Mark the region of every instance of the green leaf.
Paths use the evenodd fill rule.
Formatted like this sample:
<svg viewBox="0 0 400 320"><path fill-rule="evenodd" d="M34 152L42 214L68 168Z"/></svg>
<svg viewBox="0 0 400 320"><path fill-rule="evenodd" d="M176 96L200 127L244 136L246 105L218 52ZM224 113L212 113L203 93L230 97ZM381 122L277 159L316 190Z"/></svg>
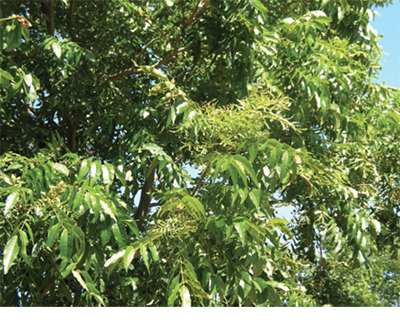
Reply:
<svg viewBox="0 0 400 320"><path fill-rule="evenodd" d="M267 228L265 228L265 231L267 235L267 237L272 243L276 248L279 248L279 239L277 234L275 230Z"/></svg>
<svg viewBox="0 0 400 320"><path fill-rule="evenodd" d="M5 247L3 258L4 274L7 274L12 264L17 256L19 251L18 236L16 235L11 238L8 241Z"/></svg>
<svg viewBox="0 0 400 320"><path fill-rule="evenodd" d="M29 88L32 84L32 75L30 74L25 74L24 79L24 81Z"/></svg>
<svg viewBox="0 0 400 320"><path fill-rule="evenodd" d="M148 269L149 273L150 271L149 259L146 247L142 242L140 245L140 250L142 257L147 269Z"/></svg>
<svg viewBox="0 0 400 320"><path fill-rule="evenodd" d="M121 247L125 245L126 239L125 233L126 233L124 225L123 225L119 219L118 218L117 222L113 222L112 227L112 231L115 238L118 243Z"/></svg>
<svg viewBox="0 0 400 320"><path fill-rule="evenodd" d="M128 246L125 251L124 258L124 266L126 271L128 271L128 268L134 258L136 253L136 248L135 250L132 246Z"/></svg>
<svg viewBox="0 0 400 320"><path fill-rule="evenodd" d="M180 285L179 281L180 275L177 275L170 283L168 293L168 306L173 306L175 301L176 300L178 291L179 291Z"/></svg>
<svg viewBox="0 0 400 320"><path fill-rule="evenodd" d="M19 47L21 43L21 30L22 28L19 22L15 20L13 22L13 27L15 27L11 30L10 31L8 37L7 46L5 50L7 52L9 52ZM3 26L0 27L3 28Z"/></svg>
<svg viewBox="0 0 400 320"><path fill-rule="evenodd" d="M266 14L268 14L268 11L261 1L257 0L251 0L247 0L252 3L253 3L257 10Z"/></svg>
<svg viewBox="0 0 400 320"><path fill-rule="evenodd" d="M79 181L84 178L86 178L87 175L89 171L89 167L91 163L92 159L84 159L81 164L81 166L78 174L77 181Z"/></svg>
<svg viewBox="0 0 400 320"><path fill-rule="evenodd" d="M90 61L92 62L96 62L96 59L92 52L88 50L83 50L84 57Z"/></svg>
<svg viewBox="0 0 400 320"><path fill-rule="evenodd" d="M151 250L153 260L156 262L160 260L159 255L157 249L152 241L150 241L149 246L150 252Z"/></svg>
<svg viewBox="0 0 400 320"><path fill-rule="evenodd" d="M0 77L5 78L13 82L14 82L14 79L12 75L8 72L0 68Z"/></svg>
<svg viewBox="0 0 400 320"><path fill-rule="evenodd" d="M68 260L71 256L73 248L73 242L74 234L72 229L67 230L65 228L60 238L60 255L63 259Z"/></svg>
<svg viewBox="0 0 400 320"><path fill-rule="evenodd" d="M26 248L29 242L27 235L23 230L20 230L20 236L21 246L20 253L25 262L32 268L33 268L32 262L31 261L26 252Z"/></svg>
<svg viewBox="0 0 400 320"><path fill-rule="evenodd" d="M104 266L107 268L108 267L114 265L114 266L119 263L121 259L123 259L124 256L126 252L126 250L123 250L115 254L109 259L106 261Z"/></svg>
<svg viewBox="0 0 400 320"><path fill-rule="evenodd" d="M57 164L53 164L53 168L58 171L62 173L66 176L70 175L69 174L69 171L66 166L62 165L63 164L55 163Z"/></svg>
<svg viewBox="0 0 400 320"><path fill-rule="evenodd" d="M289 169L288 166L289 155L288 151L284 151L282 156L280 176L280 181L281 181L285 178L287 174Z"/></svg>
<svg viewBox="0 0 400 320"><path fill-rule="evenodd" d="M59 43L55 42L53 42L51 46L53 50L53 51L57 57L58 58L62 57L61 56L61 45L60 47Z"/></svg>
<svg viewBox="0 0 400 320"><path fill-rule="evenodd" d="M109 177L110 181L109 184L113 183L115 174L115 169L113 165L108 163L107 162L104 166L106 167L109 173Z"/></svg>
<svg viewBox="0 0 400 320"><path fill-rule="evenodd" d="M247 172L257 188L258 188L258 181L256 177L255 172L249 161L247 159L240 155L234 155L233 158L237 161L242 162L245 167Z"/></svg>
<svg viewBox="0 0 400 320"><path fill-rule="evenodd" d="M104 216L102 213L100 216L100 235L101 243L103 247L110 241L111 235L111 220L109 216Z"/></svg>
<svg viewBox="0 0 400 320"><path fill-rule="evenodd" d="M174 0L163 0L166 6L167 4L168 7L172 7L174 5L174 1L176 0L172 1Z"/></svg>
<svg viewBox="0 0 400 320"><path fill-rule="evenodd" d="M106 185L109 185L111 183L110 178L110 174L107 167L104 165L102 165L103 180Z"/></svg>
<svg viewBox="0 0 400 320"><path fill-rule="evenodd" d="M236 169L237 172L241 178L246 188L247 188L247 177L245 173L245 168L242 162L236 160L232 160L230 163L232 168Z"/></svg>
<svg viewBox="0 0 400 320"><path fill-rule="evenodd" d="M85 235L82 230L78 226L74 226L72 229L75 236L77 253L78 255L78 259L82 258L85 252L85 245L86 247L85 240Z"/></svg>
<svg viewBox="0 0 400 320"><path fill-rule="evenodd" d="M238 183L238 178L237 171L235 167L235 166L230 163L228 167L228 170L234 186L238 186L239 188Z"/></svg>
<svg viewBox="0 0 400 320"><path fill-rule="evenodd" d="M23 75L19 74L16 76L17 80L19 76L19 79L17 83L14 83L14 85L10 86L8 94L10 98L11 97L18 92L19 92L21 86L23 82Z"/></svg>
<svg viewBox="0 0 400 320"><path fill-rule="evenodd" d="M16 192L12 192L7 198L5 203L5 207L4 214L8 214L7 213L17 202L19 198L19 192L15 191Z"/></svg>
<svg viewBox="0 0 400 320"><path fill-rule="evenodd" d="M203 206L200 202L199 200L190 196L184 196L182 199L183 202L188 209L190 214L196 219L199 220L200 217L205 217L205 211Z"/></svg>
<svg viewBox="0 0 400 320"><path fill-rule="evenodd" d="M238 232L243 244L245 244L246 239L245 238L245 233L246 229L244 220L242 219L244 218L237 218L234 220L234 224L235 228Z"/></svg>
<svg viewBox="0 0 400 320"><path fill-rule="evenodd" d="M97 260L100 264L104 264L104 255L103 251L101 247L98 243L94 243L96 244L93 244L93 248L95 252L95 255Z"/></svg>
<svg viewBox="0 0 400 320"><path fill-rule="evenodd" d="M48 235L46 243L48 247L52 247L55 241L58 236L60 229L60 223L57 223L50 228L48 232Z"/></svg>
<svg viewBox="0 0 400 320"><path fill-rule="evenodd" d="M110 216L114 221L118 221L117 220L115 216L116 210L114 205L108 201L104 199L106 201L100 200L100 204L106 214Z"/></svg>
<svg viewBox="0 0 400 320"><path fill-rule="evenodd" d="M289 290L289 288L283 284L279 282L273 281L267 281L266 284L279 289L284 290L282 291L288 292Z"/></svg>
<svg viewBox="0 0 400 320"><path fill-rule="evenodd" d="M250 276L249 273L248 273L244 271L243 271L239 274L241 274L241 279L249 285L251 286L252 285L252 281Z"/></svg>
<svg viewBox="0 0 400 320"><path fill-rule="evenodd" d="M29 42L29 31L25 28L22 27L21 32L21 33L24 38L26 42Z"/></svg>
<svg viewBox="0 0 400 320"><path fill-rule="evenodd" d="M75 270L73 270L72 273L73 275L78 281L82 286L84 288L88 291L89 291L89 290L86 284L82 278L80 272Z"/></svg>
<svg viewBox="0 0 400 320"><path fill-rule="evenodd" d="M258 152L258 145L253 144L250 146L249 153L249 159L250 163L253 163L257 156Z"/></svg>
<svg viewBox="0 0 400 320"><path fill-rule="evenodd" d="M260 200L260 190L258 189L252 189L249 194L249 196L251 200L254 205L254 206L258 211Z"/></svg>
<svg viewBox="0 0 400 320"><path fill-rule="evenodd" d="M181 299L182 301L182 307L189 307L191 306L191 302L190 293L188 289L185 285L182 285L179 290Z"/></svg>

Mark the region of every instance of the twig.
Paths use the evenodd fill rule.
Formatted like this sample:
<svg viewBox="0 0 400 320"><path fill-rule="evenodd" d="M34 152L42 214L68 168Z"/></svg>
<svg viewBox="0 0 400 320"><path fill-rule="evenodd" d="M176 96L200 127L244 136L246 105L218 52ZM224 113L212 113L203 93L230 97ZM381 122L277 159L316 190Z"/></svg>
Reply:
<svg viewBox="0 0 400 320"><path fill-rule="evenodd" d="M108 77L104 75L104 79L101 85L102 88L104 88L107 82L114 81L120 78L128 75L137 74L141 74L145 73L140 69L136 69L133 65L132 67L119 72L112 75ZM181 19L172 27L165 33L155 38L148 43L135 58L136 64L144 53L151 45L162 37L170 33L175 27L177 25L185 19L186 19L187 15ZM172 53L155 64L151 67L158 68L170 60L179 53L188 50L188 48L184 47L176 50L177 43L180 37L179 35L175 42L175 49ZM199 16L203 13L211 0L207 0L200 10L194 13L198 7L198 3L195 8L195 9L183 28L183 30L190 26L196 19Z"/></svg>
<svg viewBox="0 0 400 320"><path fill-rule="evenodd" d="M162 203L151 203L150 202L149 207L153 207L162 206Z"/></svg>
<svg viewBox="0 0 400 320"><path fill-rule="evenodd" d="M206 169L201 176L195 187L191 193L191 196L194 196L199 188L201 184L208 172L210 168L210 165L208 165Z"/></svg>
<svg viewBox="0 0 400 320"><path fill-rule="evenodd" d="M209 163L206 169L202 174L200 178L192 192L191 191L191 196L194 196L199 188L201 184L208 172L210 168L210 163ZM222 144L216 152L218 152L217 153L221 151L222 147ZM229 148L227 152L230 152L228 151L232 148Z"/></svg>
<svg viewBox="0 0 400 320"><path fill-rule="evenodd" d="M181 156L174 161L174 164L177 164L178 163L186 157L183 155Z"/></svg>
<svg viewBox="0 0 400 320"><path fill-rule="evenodd" d="M133 65L131 68L121 71L110 76L103 80L101 87L105 88L104 87L106 83L111 81L111 82L116 80L127 75L131 75L134 74L138 75L140 74L144 74L144 72L141 68L137 69ZM158 68L162 65L170 60L179 53L183 52L188 50L188 48L184 47L173 51L171 54L164 58L160 61L151 67Z"/></svg>

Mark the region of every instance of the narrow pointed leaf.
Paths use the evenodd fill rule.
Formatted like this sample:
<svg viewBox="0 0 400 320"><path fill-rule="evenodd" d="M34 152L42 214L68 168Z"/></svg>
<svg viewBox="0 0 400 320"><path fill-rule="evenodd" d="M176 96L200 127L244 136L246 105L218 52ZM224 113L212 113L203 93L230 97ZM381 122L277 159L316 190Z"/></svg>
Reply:
<svg viewBox="0 0 400 320"><path fill-rule="evenodd" d="M15 191L17 192L12 192L7 198L5 203L5 207L4 214L6 214L17 202L19 198L19 192Z"/></svg>
<svg viewBox="0 0 400 320"><path fill-rule="evenodd" d="M142 257L147 269L149 270L147 271L150 271L149 260L149 259L146 246L142 243L141 245L140 243L140 250Z"/></svg>
<svg viewBox="0 0 400 320"><path fill-rule="evenodd" d="M71 257L73 246L73 242L74 234L72 229L66 230L68 229L64 229L60 239L60 255L63 259L67 260Z"/></svg>
<svg viewBox="0 0 400 320"><path fill-rule="evenodd" d="M27 235L24 230L20 230L20 236L21 246L20 253L25 262L32 268L33 268L33 266L31 260L27 254L26 249L27 246L29 242Z"/></svg>
<svg viewBox="0 0 400 320"><path fill-rule="evenodd" d="M191 305L191 301L189 289L184 285L183 284L179 290L182 302L182 307L190 307Z"/></svg>
<svg viewBox="0 0 400 320"><path fill-rule="evenodd" d="M7 274L12 264L17 256L19 251L18 236L16 235L9 239L5 247L3 259L4 273L5 274Z"/></svg>

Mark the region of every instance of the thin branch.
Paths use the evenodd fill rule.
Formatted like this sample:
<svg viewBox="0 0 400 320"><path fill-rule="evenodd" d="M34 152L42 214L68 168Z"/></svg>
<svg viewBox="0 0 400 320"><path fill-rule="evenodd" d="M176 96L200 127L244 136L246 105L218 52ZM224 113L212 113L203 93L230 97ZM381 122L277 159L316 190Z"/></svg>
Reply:
<svg viewBox="0 0 400 320"><path fill-rule="evenodd" d="M103 80L101 87L103 87L104 88L106 83L111 81L111 82L125 76L130 75L137 74L135 75L144 74L143 70L139 68L139 69L135 68L135 66L132 66L131 68L121 71L110 76ZM155 64L152 65L152 67L157 68L164 64L170 60L179 53L183 52L188 50L188 48L184 47L173 51L172 53Z"/></svg>
<svg viewBox="0 0 400 320"><path fill-rule="evenodd" d="M160 39L160 38L162 35L159 36L150 41L141 51L136 57L135 60L135 62L138 62L140 58L147 49L150 46L155 42Z"/></svg>
<svg viewBox="0 0 400 320"><path fill-rule="evenodd" d="M174 161L174 164L177 164L178 163L186 157L183 155L181 156Z"/></svg>
<svg viewBox="0 0 400 320"><path fill-rule="evenodd" d="M128 75L137 74L141 74L145 73L140 69L136 69L133 65L131 68L123 70L110 76L104 76L104 79L101 85L102 88L104 88L106 83L110 81L115 81L115 80ZM171 32L175 27L177 25L185 19L189 15L186 15L165 33L155 38L148 43L135 58L135 62L138 62L140 58L144 53L152 44L158 40ZM172 53L155 64L151 67L158 68L170 60L179 53L188 50L188 48L184 47L176 50L177 43L180 38L179 35L175 42L175 49ZM208 6L210 0L207 0L200 10L194 13L198 7L198 2L196 5L195 9L192 14L190 18L185 22L184 30L191 25L197 18L199 16L203 13Z"/></svg>
<svg viewBox="0 0 400 320"><path fill-rule="evenodd" d="M182 28L184 29L188 28L197 18L198 17L203 13L208 6L208 5L210 1L211 0L207 0L200 10L196 13L193 12L191 16L186 22L184 27ZM197 2L195 10L197 9L198 4Z"/></svg>
<svg viewBox="0 0 400 320"><path fill-rule="evenodd" d="M162 203L151 203L150 202L149 207L153 207L162 206Z"/></svg>
<svg viewBox="0 0 400 320"><path fill-rule="evenodd" d="M188 51L188 48L184 47L182 47L182 48L174 50L172 53L157 63L153 65L151 67L158 68L169 61L175 56L179 53L186 51Z"/></svg>
<svg viewBox="0 0 400 320"><path fill-rule="evenodd" d="M208 165L206 169L201 176L195 187L191 193L192 198L196 193L203 181L206 175L207 175L210 168L210 165Z"/></svg>
<svg viewBox="0 0 400 320"><path fill-rule="evenodd" d="M195 8L191 15L189 19L189 21L192 20L197 11L199 5L201 1L202 0L198 0L195 6Z"/></svg>
<svg viewBox="0 0 400 320"><path fill-rule="evenodd" d="M42 299L51 288L52 287L52 283L50 282L43 290L40 294L40 299Z"/></svg>
<svg viewBox="0 0 400 320"><path fill-rule="evenodd" d="M88 40L89 40L95 36L93 35L96 35L97 30L95 30L92 32L84 38L79 41L79 43L82 45L80 46L84 46Z"/></svg>
<svg viewBox="0 0 400 320"><path fill-rule="evenodd" d="M359 185L355 185L354 187L367 186L371 187L371 188L377 192L379 195L380 191L371 184L357 184Z"/></svg>
<svg viewBox="0 0 400 320"><path fill-rule="evenodd" d="M141 51L136 57L135 60L135 62L138 62L140 58L147 49L148 48L155 42L161 38L162 38L169 34L175 27L175 25L168 30L164 33L150 41ZM181 20L176 23L178 23L182 20L181 18Z"/></svg>
<svg viewBox="0 0 400 320"><path fill-rule="evenodd" d="M323 254L322 241L322 237L320 233L320 240L319 238L320 244L320 263L321 271L324 272L324 263Z"/></svg>
<svg viewBox="0 0 400 320"><path fill-rule="evenodd" d="M191 193L191 196L194 196L199 188L204 179L208 172L210 168L210 163L209 163L206 169L202 174L200 178L195 187ZM216 152L219 153L221 150L223 146L221 145ZM229 152L231 148L229 148L227 152L227 153Z"/></svg>
<svg viewBox="0 0 400 320"><path fill-rule="evenodd" d="M207 7L210 1L211 0L207 0L200 10L199 9L198 13L195 14L194 19L195 19L203 13Z"/></svg>

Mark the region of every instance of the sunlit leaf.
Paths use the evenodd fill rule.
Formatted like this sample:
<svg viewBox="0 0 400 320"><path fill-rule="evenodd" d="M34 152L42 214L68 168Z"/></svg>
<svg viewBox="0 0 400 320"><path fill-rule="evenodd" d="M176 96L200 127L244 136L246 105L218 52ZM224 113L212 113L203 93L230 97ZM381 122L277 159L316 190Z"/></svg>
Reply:
<svg viewBox="0 0 400 320"><path fill-rule="evenodd" d="M4 251L3 260L4 274L7 274L11 266L16 258L18 254L19 250L18 236L16 235L15 235L7 241Z"/></svg>
<svg viewBox="0 0 400 320"><path fill-rule="evenodd" d="M4 214L8 214L7 213L17 202L19 198L19 192L12 192L7 198L5 204Z"/></svg>

